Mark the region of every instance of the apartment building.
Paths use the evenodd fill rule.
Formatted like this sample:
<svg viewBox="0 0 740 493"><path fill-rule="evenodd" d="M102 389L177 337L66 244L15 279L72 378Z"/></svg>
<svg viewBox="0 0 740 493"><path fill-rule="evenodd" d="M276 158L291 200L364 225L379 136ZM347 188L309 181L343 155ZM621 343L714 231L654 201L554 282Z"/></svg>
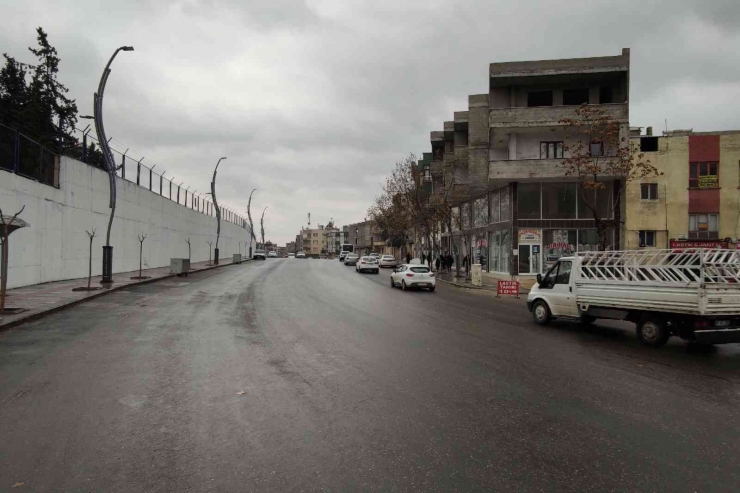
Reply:
<svg viewBox="0 0 740 493"><path fill-rule="evenodd" d="M562 124L563 118L576 118L576 109L582 104L598 105L620 125L622 137L629 137L629 86L630 52L625 48L619 56L497 63L490 63L487 93L468 96L468 110L454 113L453 120L443 123L442 129L430 133L431 152L419 161L424 177L431 176L431 202L440 190L446 190L453 205L453 231L445 231L442 225L442 250L451 253L454 241L462 255L467 255L482 266L486 275L498 279L515 279L531 281L561 256L598 248L598 235L592 213L580 202L576 182L563 175L564 145L584 138ZM602 205L600 213L608 226L608 244L615 249L620 243L620 207L610 206L621 184L615 179L605 189L597 192L596 202Z"/></svg>
<svg viewBox="0 0 740 493"><path fill-rule="evenodd" d="M381 243L384 247L385 243L381 241L379 236L374 236L373 233L371 221L365 221L358 223L354 223L347 226L348 230L347 243L354 245L355 251L359 254L365 254L373 252L374 244L377 243Z"/></svg>
<svg viewBox="0 0 740 493"><path fill-rule="evenodd" d="M326 251L326 237L323 225L319 225L319 227L314 229L305 228L301 232L301 238L302 250L306 255L318 258L323 253Z"/></svg>
<svg viewBox="0 0 740 493"><path fill-rule="evenodd" d="M648 127L646 134L642 136L641 129L634 129L631 142L663 175L626 184L626 235L625 248L665 248L687 246L722 248L734 247L739 236L740 206L738 190L740 186L740 131L696 132L689 130L676 130L653 136L652 128Z"/></svg>

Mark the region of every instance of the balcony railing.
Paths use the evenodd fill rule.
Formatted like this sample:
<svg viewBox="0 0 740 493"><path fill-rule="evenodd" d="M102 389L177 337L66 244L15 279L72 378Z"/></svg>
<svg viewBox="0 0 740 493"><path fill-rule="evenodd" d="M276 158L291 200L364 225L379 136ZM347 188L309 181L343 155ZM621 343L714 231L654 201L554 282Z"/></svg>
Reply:
<svg viewBox="0 0 740 493"><path fill-rule="evenodd" d="M578 106L543 106L539 107L514 107L491 109L489 113L489 127L530 127L563 125L559 121L568 118L576 119ZM618 104L610 104L594 105L605 110L607 115L620 122L628 123L628 106L625 102Z"/></svg>

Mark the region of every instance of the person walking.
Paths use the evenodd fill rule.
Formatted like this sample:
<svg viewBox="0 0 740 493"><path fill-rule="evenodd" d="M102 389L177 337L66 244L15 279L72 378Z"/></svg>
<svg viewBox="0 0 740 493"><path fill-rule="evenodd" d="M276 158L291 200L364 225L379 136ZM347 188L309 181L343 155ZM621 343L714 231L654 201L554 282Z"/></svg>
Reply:
<svg viewBox="0 0 740 493"><path fill-rule="evenodd" d="M441 256L441 254L436 258L435 263L435 267L437 272L440 272Z"/></svg>
<svg viewBox="0 0 740 493"><path fill-rule="evenodd" d="M421 258L421 264L424 265L426 260L426 257L424 253L422 253Z"/></svg>
<svg viewBox="0 0 740 493"><path fill-rule="evenodd" d="M463 265L464 269L467 273L468 270L468 268L469 260L468 255L465 255L464 259L463 260Z"/></svg>
<svg viewBox="0 0 740 493"><path fill-rule="evenodd" d="M411 258L412 258L410 253L407 253L406 258L406 264L410 264L411 260Z"/></svg>
<svg viewBox="0 0 740 493"><path fill-rule="evenodd" d="M446 257L447 270L450 272L451 272L453 264L454 264L454 260L451 254L449 252Z"/></svg>

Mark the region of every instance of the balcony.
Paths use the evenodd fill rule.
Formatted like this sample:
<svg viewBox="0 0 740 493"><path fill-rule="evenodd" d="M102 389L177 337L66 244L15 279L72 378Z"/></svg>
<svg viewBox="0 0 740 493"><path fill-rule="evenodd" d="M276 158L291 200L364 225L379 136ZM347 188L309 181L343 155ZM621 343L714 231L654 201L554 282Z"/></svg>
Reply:
<svg viewBox="0 0 740 493"><path fill-rule="evenodd" d="M518 181L537 180L551 178L564 178L563 159L552 159L533 159L511 160L494 160L489 162L489 181L505 183L513 181Z"/></svg>
<svg viewBox="0 0 740 493"><path fill-rule="evenodd" d="M489 124L491 128L517 127L521 128L526 127L557 126L562 119L569 118L577 118L576 111L579 106L540 106L538 107L515 107L492 109L489 113ZM606 110L607 114L619 122L628 123L628 103L610 104L596 105Z"/></svg>
<svg viewBox="0 0 740 493"><path fill-rule="evenodd" d="M430 167L430 169L432 177L441 177L443 174L443 161L432 161Z"/></svg>

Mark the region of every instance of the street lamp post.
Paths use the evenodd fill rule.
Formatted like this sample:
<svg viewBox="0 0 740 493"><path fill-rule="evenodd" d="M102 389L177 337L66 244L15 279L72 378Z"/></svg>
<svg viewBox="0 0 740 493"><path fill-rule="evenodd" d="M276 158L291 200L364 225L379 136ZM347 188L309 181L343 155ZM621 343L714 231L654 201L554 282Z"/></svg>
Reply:
<svg viewBox="0 0 740 493"><path fill-rule="evenodd" d="M211 195L213 200L214 206L216 212L217 224L217 229L216 246L214 250L214 262L217 266L219 263L219 251L218 244L220 235L221 223L221 210L217 202L215 186L215 183L217 171L219 165L222 160L226 159L226 157L221 157L218 162L214 170L213 178L211 184Z"/></svg>
<svg viewBox="0 0 740 493"><path fill-rule="evenodd" d="M256 242L256 237L254 233L254 227L251 214L251 206L252 194L258 189L253 189L249 196L248 207L247 211L249 223L250 231L250 235L249 258L252 258L252 247L251 245L253 239Z"/></svg>
<svg viewBox="0 0 740 493"><path fill-rule="evenodd" d="M114 59L119 51L132 51L135 49L130 46L124 46L117 49L111 57L104 70L99 83L98 90L94 95L94 121L99 143L104 155L110 185L109 200L110 215L106 237L106 243L103 249L103 259L102 278L101 283L112 283L113 259L113 248L110 244L110 234L116 206L116 165L105 132L103 118L103 99L105 87L108 78L111 71L110 67Z"/></svg>

